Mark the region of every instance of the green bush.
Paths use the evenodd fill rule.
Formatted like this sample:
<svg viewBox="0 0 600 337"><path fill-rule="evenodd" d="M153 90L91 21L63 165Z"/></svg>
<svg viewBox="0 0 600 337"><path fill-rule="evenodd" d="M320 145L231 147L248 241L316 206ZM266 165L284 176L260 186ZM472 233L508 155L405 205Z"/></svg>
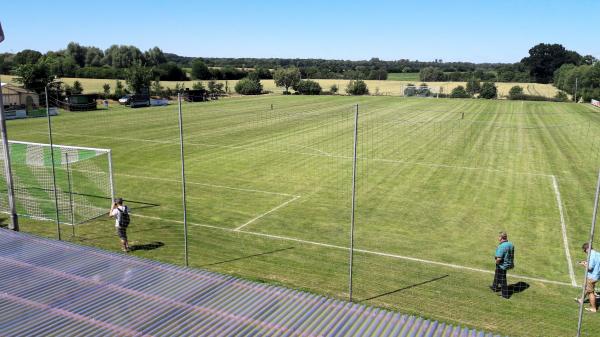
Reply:
<svg viewBox="0 0 600 337"><path fill-rule="evenodd" d="M517 98L514 97L520 97L524 95L523 87L519 86L514 86L509 90L509 94L508 98L512 100Z"/></svg>
<svg viewBox="0 0 600 337"><path fill-rule="evenodd" d="M488 99L493 99L497 98L497 89L494 83L492 82L484 82L481 88L479 97L481 98Z"/></svg>
<svg viewBox="0 0 600 337"><path fill-rule="evenodd" d="M456 86L451 92L450 97L453 98L469 98L472 97L468 94L463 86Z"/></svg>
<svg viewBox="0 0 600 337"><path fill-rule="evenodd" d="M365 82L361 80L351 80L348 85L346 89L346 93L350 95L368 95L369 91L367 86Z"/></svg>
<svg viewBox="0 0 600 337"><path fill-rule="evenodd" d="M568 97L568 95L563 91L558 91L553 99L559 102L565 102L569 100Z"/></svg>
<svg viewBox="0 0 600 337"><path fill-rule="evenodd" d="M257 81L254 81L248 78L244 78L244 79L239 80L235 86L235 90L238 94L245 95L258 95L262 93L262 88L263 90L261 83Z"/></svg>
<svg viewBox="0 0 600 337"><path fill-rule="evenodd" d="M333 84L332 86L331 84L330 91L332 94L336 94L338 91L339 90L337 85L335 84Z"/></svg>
<svg viewBox="0 0 600 337"><path fill-rule="evenodd" d="M308 80L301 80L300 82L295 85L293 89L300 94L305 95L320 95L322 91L320 84L314 81Z"/></svg>

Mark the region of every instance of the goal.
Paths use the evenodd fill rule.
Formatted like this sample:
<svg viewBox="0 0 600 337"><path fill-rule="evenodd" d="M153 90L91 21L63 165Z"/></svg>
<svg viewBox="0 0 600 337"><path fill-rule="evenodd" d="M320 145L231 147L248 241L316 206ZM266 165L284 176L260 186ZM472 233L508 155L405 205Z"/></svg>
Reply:
<svg viewBox="0 0 600 337"><path fill-rule="evenodd" d="M57 216L60 224L77 225L106 214L111 202L114 198L114 190L112 168L111 149L105 149L59 145L53 145L53 152L49 144L13 141L9 141L15 201L18 216L42 220L49 220L56 221ZM8 200L8 193L4 168L0 173L0 212L9 213ZM53 175L52 154L54 154L54 178ZM2 157L2 168L6 165Z"/></svg>

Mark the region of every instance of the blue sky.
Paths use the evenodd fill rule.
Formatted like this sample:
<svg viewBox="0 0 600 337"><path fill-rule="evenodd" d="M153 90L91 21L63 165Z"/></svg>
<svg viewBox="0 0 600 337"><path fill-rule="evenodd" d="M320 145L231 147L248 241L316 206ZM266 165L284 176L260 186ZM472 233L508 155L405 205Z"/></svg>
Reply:
<svg viewBox="0 0 600 337"><path fill-rule="evenodd" d="M600 57L600 0L559 1L555 0L459 0L391 1L288 0L166 1L115 1L111 0L97 1L4 1L0 2L0 20L7 38L0 46L0 52L15 52L25 49L35 49L43 52L65 48L70 41L106 48L113 44L130 44L146 50L156 45L166 52L195 57L247 57L314 58L361 60L376 57L385 60L406 59L428 61L439 59L447 61L496 62L516 62L528 54L528 49L540 42L562 44L568 49Z"/></svg>

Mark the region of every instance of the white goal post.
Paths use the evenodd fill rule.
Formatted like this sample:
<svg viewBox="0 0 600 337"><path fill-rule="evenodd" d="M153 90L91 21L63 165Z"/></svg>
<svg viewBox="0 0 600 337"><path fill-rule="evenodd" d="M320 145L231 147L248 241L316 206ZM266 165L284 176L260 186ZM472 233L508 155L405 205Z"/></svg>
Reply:
<svg viewBox="0 0 600 337"><path fill-rule="evenodd" d="M53 156L49 144L15 141L9 141L9 148L14 186L14 194L18 216L35 219L56 221L57 213L61 224L72 225L80 224L106 214L107 210L114 199L114 188L111 150L107 149L60 145L53 145ZM5 180L0 179L0 212L9 213L8 204L8 195ZM54 188L54 180L52 174L52 157L54 157L56 192Z"/></svg>

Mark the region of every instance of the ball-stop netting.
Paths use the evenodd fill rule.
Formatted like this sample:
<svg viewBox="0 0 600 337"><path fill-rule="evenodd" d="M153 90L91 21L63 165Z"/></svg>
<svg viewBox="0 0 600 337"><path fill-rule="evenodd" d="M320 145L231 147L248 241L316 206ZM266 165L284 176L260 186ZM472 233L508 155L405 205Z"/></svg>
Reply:
<svg viewBox="0 0 600 337"><path fill-rule="evenodd" d="M107 212L107 206L112 198L112 186L110 170L110 150L106 149L88 148L69 146L44 144L27 142L9 141L14 191L14 197L17 214L22 217L44 220L58 221L63 224L76 225L103 215ZM0 183L0 188L3 192L0 198L0 210L5 213L10 213L4 167L4 159L2 159L3 168ZM53 158L54 164L55 179L53 179Z"/></svg>

